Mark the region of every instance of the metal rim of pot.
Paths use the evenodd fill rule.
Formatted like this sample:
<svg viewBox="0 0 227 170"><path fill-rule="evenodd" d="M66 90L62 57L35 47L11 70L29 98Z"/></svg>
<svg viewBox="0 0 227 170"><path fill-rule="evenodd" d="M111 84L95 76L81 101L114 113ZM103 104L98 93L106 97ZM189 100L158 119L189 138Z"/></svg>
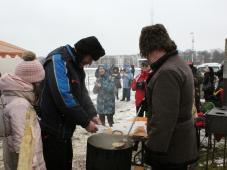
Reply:
<svg viewBox="0 0 227 170"><path fill-rule="evenodd" d="M133 146L132 142L128 136L127 135L123 135L123 132L118 130L116 130L111 133L113 134L109 134L103 133L95 134L89 137L87 142L91 145L92 145L98 148L106 150L121 150L128 149ZM115 142L124 142L125 144L124 146L120 147L114 147L111 145ZM115 134L118 133L120 134Z"/></svg>

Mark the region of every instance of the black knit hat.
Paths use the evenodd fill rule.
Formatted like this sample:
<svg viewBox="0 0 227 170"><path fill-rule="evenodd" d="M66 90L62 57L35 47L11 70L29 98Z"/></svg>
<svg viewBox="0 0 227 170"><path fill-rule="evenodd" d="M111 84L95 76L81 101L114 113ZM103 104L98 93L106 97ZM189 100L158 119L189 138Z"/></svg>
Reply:
<svg viewBox="0 0 227 170"><path fill-rule="evenodd" d="M171 40L167 31L165 27L161 24L155 24L157 25L148 26L144 27L141 32L139 43L140 50L141 56L146 57L150 54L149 53L155 50L163 50L167 52L170 52L176 50L177 46L175 45L174 41Z"/></svg>
<svg viewBox="0 0 227 170"><path fill-rule="evenodd" d="M82 57L85 55L91 54L90 55L92 56L93 60L97 61L99 58L105 55L105 51L98 40L95 36L91 36L91 37L84 38L80 40L76 43L75 42L74 46L79 56Z"/></svg>

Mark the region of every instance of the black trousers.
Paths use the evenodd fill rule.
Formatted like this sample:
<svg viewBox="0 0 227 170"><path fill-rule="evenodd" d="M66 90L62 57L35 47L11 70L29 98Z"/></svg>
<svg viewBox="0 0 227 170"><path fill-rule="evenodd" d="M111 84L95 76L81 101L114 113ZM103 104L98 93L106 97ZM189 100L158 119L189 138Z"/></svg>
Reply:
<svg viewBox="0 0 227 170"><path fill-rule="evenodd" d="M48 134L44 132L42 132L43 151L45 161L47 170L72 170L72 162L73 154L72 143L71 139L64 140Z"/></svg>
<svg viewBox="0 0 227 170"><path fill-rule="evenodd" d="M113 123L114 123L113 118L113 114L99 114L99 117L102 124L103 125L105 126L105 118L106 116L110 127L112 127Z"/></svg>
<svg viewBox="0 0 227 170"><path fill-rule="evenodd" d="M115 88L114 91L115 97L116 95L117 101L119 99L118 92L118 88Z"/></svg>
<svg viewBox="0 0 227 170"><path fill-rule="evenodd" d="M123 88L123 93L122 100L125 100L126 97L127 101L130 101L130 88Z"/></svg>

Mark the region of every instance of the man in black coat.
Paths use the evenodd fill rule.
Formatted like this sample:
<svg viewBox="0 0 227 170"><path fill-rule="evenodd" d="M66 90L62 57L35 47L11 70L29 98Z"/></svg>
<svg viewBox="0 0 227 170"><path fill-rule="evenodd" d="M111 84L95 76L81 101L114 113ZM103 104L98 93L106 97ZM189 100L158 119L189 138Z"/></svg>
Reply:
<svg viewBox="0 0 227 170"><path fill-rule="evenodd" d="M45 78L41 84L42 89L39 103L41 120L40 123L42 132L43 148L44 157L46 164L48 170L72 170L72 160L73 154L71 138L74 132L76 125L80 125L88 131L93 133L97 131L96 125L100 120L98 119L96 110L89 96L85 83L85 77L84 66L92 63L93 60L97 60L105 54L104 50L96 37L92 36L79 40L74 46L74 48L68 45L57 48L48 55L44 64L45 74Z"/></svg>

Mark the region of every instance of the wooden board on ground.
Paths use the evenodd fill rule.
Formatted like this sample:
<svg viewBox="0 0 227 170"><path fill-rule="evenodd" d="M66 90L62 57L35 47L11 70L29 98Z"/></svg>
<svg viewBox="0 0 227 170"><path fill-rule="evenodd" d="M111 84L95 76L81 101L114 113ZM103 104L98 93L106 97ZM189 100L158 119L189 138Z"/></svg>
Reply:
<svg viewBox="0 0 227 170"><path fill-rule="evenodd" d="M140 166L132 166L131 170L144 170L144 167Z"/></svg>
<svg viewBox="0 0 227 170"><path fill-rule="evenodd" d="M147 122L147 118L145 117L136 117L136 121L142 121ZM128 120L130 121L134 121L135 118L131 118L131 119Z"/></svg>

